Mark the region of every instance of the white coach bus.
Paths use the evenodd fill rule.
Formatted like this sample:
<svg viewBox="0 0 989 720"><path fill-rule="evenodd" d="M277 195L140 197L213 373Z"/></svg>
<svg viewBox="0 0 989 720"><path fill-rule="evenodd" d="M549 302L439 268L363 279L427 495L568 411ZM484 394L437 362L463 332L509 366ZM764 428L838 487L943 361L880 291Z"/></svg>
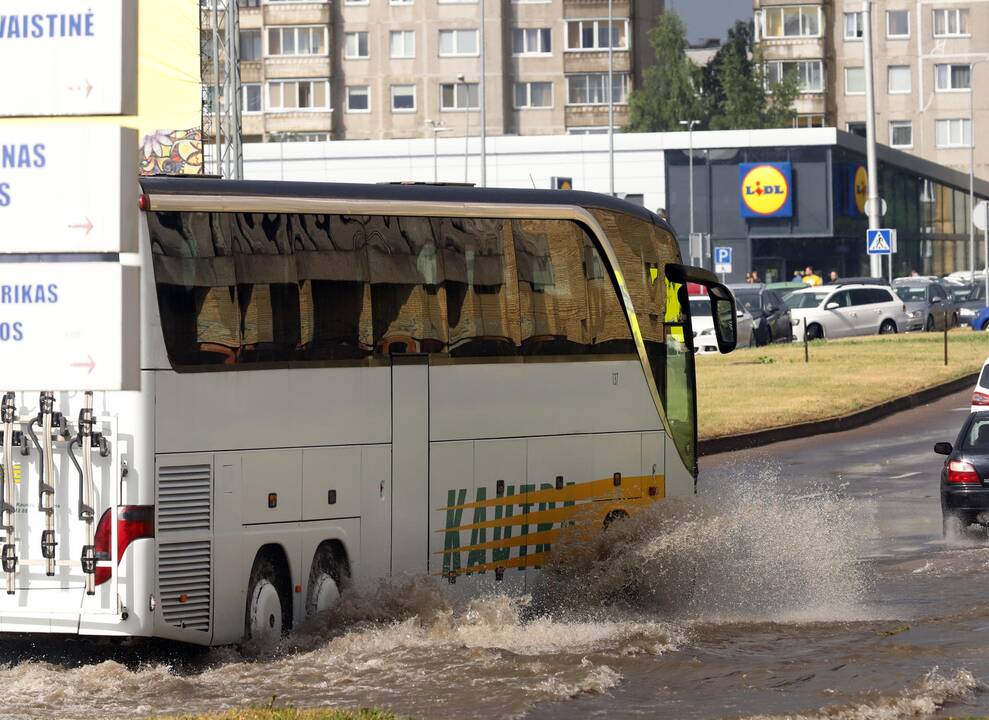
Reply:
<svg viewBox="0 0 989 720"><path fill-rule="evenodd" d="M600 528L662 498L695 493L697 440L688 280L708 288L722 352L734 347L735 313L730 293L708 272L683 266L672 230L653 213L610 197L580 192L495 190L443 186L238 182L203 179L142 179L140 238L142 374L139 392L5 393L2 398L3 460L0 590L0 631L167 638L203 645L275 637L332 604L346 586L404 574L439 574L462 591L499 583L510 593L533 587L561 528L578 517Z"/></svg>

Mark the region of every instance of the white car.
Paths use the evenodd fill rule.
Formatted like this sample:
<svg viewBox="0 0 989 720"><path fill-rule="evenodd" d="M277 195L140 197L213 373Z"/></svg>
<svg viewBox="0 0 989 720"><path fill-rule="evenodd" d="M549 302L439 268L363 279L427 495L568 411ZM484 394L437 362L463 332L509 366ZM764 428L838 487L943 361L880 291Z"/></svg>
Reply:
<svg viewBox="0 0 989 720"><path fill-rule="evenodd" d="M888 286L851 284L850 285L820 286L795 291L784 299L791 311L794 339L801 340L805 322L808 339L849 337L859 335L895 333L906 329L908 320L905 305Z"/></svg>
<svg viewBox="0 0 989 720"><path fill-rule="evenodd" d="M714 329L709 297L705 295L693 295L689 297L695 351L700 354L718 352L717 342ZM742 305L736 305L737 311L737 348L747 348L754 346L754 318Z"/></svg>
<svg viewBox="0 0 989 720"><path fill-rule="evenodd" d="M971 398L971 404L970 408L971 412L985 411L989 409L989 359L987 359L982 368Z"/></svg>

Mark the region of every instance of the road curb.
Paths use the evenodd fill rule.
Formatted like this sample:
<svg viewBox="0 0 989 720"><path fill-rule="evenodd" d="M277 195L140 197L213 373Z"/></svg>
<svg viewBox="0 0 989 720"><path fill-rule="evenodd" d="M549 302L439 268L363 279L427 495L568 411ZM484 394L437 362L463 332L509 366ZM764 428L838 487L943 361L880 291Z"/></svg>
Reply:
<svg viewBox="0 0 989 720"><path fill-rule="evenodd" d="M927 388L911 395L894 399L847 415L742 434L719 437L698 441L699 455L704 456L735 450L753 448L787 440L845 431L866 425L888 416L932 401L944 395L959 391L973 385L980 376L978 372L938 385Z"/></svg>

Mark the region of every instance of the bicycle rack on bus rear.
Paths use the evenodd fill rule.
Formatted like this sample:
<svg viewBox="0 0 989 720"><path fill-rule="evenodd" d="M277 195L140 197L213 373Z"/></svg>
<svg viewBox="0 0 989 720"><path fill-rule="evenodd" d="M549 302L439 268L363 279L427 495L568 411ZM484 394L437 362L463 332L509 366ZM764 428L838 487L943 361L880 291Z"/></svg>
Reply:
<svg viewBox="0 0 989 720"><path fill-rule="evenodd" d="M111 568L112 598L118 598L118 573L113 570L117 553L117 507L119 503L120 485L111 479L110 513L110 550L107 558L97 557L95 549L96 494L94 481L92 449L97 448L100 457L110 457L110 446L105 434L95 429L97 422L93 413L93 392L86 391L84 405L80 411L78 428L74 437L70 432L64 415L55 411L54 392L42 392L39 397L39 413L35 416L17 417L14 392L7 392L0 403L0 421L3 425L3 458L0 467L0 508L3 512L0 528L4 536L0 554L0 562L6 575L7 595L16 594L15 578L18 566L45 566L46 576L54 576L56 567L80 566L86 579L86 595L95 595L95 574L98 567ZM20 446L22 456L30 454L29 437L40 454L38 469L38 508L46 516L41 542L41 559L18 558L15 542L16 532L15 474L13 464L13 447ZM63 444L79 476L79 495L78 518L86 524L86 538L79 561L57 560L56 551L58 543L55 522L56 495L59 487L67 487L67 483L55 484L54 451L57 444ZM82 465L72 451L77 445L82 449ZM116 458L114 458L111 478L116 478ZM113 418L111 432L116 437L116 422ZM15 424L24 427L24 432L14 430ZM35 431L34 426L41 427L41 439ZM115 613L118 609L112 606L108 612Z"/></svg>

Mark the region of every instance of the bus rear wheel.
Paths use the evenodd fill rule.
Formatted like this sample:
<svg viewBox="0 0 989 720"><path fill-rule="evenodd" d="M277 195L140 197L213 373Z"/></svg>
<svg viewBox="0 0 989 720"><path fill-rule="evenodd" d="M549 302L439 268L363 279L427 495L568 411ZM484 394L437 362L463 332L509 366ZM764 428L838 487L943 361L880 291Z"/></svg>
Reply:
<svg viewBox="0 0 989 720"><path fill-rule="evenodd" d="M346 586L349 579L346 561L340 562L331 543L324 543L318 548L314 557L309 579L306 606L307 617L312 617L331 608L339 601L341 593Z"/></svg>
<svg viewBox="0 0 989 720"><path fill-rule="evenodd" d="M247 596L248 600L245 632L247 640L262 645L270 645L279 641L291 622L287 616L283 593L279 591L279 577L276 567L269 557L259 556L255 561L251 574Z"/></svg>

